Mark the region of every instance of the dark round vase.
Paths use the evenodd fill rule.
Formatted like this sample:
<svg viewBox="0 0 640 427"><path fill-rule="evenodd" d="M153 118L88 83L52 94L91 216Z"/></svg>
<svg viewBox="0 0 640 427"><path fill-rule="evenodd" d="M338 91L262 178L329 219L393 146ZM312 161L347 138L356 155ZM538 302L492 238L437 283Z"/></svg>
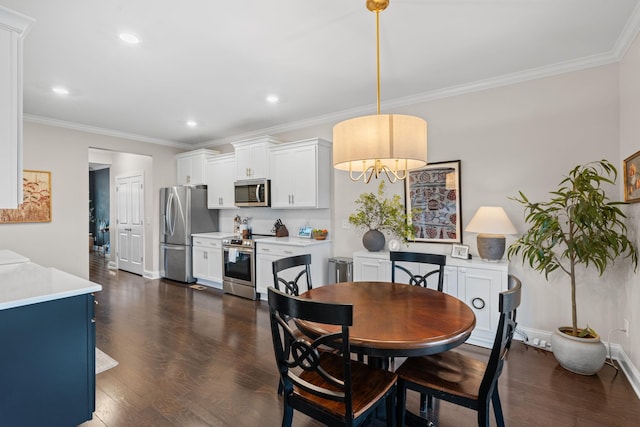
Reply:
<svg viewBox="0 0 640 427"><path fill-rule="evenodd" d="M375 252L379 251L384 248L385 242L385 237L383 233L377 230L368 230L363 236L362 241L365 248L371 252Z"/></svg>

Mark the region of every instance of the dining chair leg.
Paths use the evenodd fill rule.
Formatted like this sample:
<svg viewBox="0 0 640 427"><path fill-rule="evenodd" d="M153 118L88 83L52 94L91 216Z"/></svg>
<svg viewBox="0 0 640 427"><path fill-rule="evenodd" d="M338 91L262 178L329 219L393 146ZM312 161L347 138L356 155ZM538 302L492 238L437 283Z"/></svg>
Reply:
<svg viewBox="0 0 640 427"><path fill-rule="evenodd" d="M394 387L387 397L386 400L386 423L387 427L392 427L396 426L396 404L397 386Z"/></svg>
<svg viewBox="0 0 640 427"><path fill-rule="evenodd" d="M283 384L281 378L278 383L278 388L277 393L279 396L283 395Z"/></svg>
<svg viewBox="0 0 640 427"><path fill-rule="evenodd" d="M505 425L501 404L498 391L497 384L496 385L491 399L493 404L494 412L497 424L498 427L504 427Z"/></svg>
<svg viewBox="0 0 640 427"><path fill-rule="evenodd" d="M293 411L293 407L289 406L285 401L284 408L284 410L282 423L282 427L291 427L292 425Z"/></svg>
<svg viewBox="0 0 640 427"><path fill-rule="evenodd" d="M406 396L407 392L406 383L403 379L399 378L397 384L396 412L397 426L405 426L406 406Z"/></svg>

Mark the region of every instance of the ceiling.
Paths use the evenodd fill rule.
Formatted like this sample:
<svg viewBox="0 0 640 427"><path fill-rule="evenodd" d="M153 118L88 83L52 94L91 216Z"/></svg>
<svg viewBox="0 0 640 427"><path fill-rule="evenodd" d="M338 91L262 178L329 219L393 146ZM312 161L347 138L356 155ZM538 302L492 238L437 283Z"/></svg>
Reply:
<svg viewBox="0 0 640 427"><path fill-rule="evenodd" d="M178 3L153 0L0 0L0 4L36 19L24 43L24 107L25 119L186 148L201 148L317 124L335 123L352 116L376 113L375 15L366 9L364 0L248 0L234 1L184 0ZM640 27L638 0L392 0L390 6L380 14L381 38L381 86L382 112L393 112L393 107L618 61ZM138 45L127 45L118 38L120 32L132 32L142 40ZM61 97L50 90L56 84L68 88L69 94ZM267 94L278 94L280 102L272 105L264 101ZM184 124L189 118L199 123L191 129Z"/></svg>

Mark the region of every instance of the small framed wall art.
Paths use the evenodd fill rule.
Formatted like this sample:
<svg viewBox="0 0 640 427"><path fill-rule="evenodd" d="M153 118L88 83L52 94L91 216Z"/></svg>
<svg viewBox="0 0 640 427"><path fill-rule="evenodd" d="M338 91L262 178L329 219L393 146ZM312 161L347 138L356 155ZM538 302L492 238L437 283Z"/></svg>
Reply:
<svg viewBox="0 0 640 427"><path fill-rule="evenodd" d="M51 222L52 207L51 202L51 172L47 171L23 170L23 203L19 204L17 209L0 209L0 224L15 223Z"/></svg>
<svg viewBox="0 0 640 427"><path fill-rule="evenodd" d="M469 257L469 246L465 245L452 244L452 248L451 257L456 258L464 259L468 259Z"/></svg>
<svg viewBox="0 0 640 427"><path fill-rule="evenodd" d="M628 157L623 161L624 185L624 200L631 203L640 202L640 151L639 151Z"/></svg>
<svg viewBox="0 0 640 427"><path fill-rule="evenodd" d="M445 243L462 243L461 222L460 160L447 162L431 163L420 169L410 171L405 184L405 202L406 214L411 220L415 234L414 242Z"/></svg>

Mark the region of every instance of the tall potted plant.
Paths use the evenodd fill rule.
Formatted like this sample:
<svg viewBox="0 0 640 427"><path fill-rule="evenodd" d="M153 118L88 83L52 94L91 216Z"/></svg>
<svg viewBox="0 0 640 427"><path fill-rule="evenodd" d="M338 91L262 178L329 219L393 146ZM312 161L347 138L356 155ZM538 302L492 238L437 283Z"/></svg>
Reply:
<svg viewBox="0 0 640 427"><path fill-rule="evenodd" d="M551 337L552 349L557 360L564 368L577 373L588 375L596 373L604 364L606 352L598 334L590 327L578 328L576 297L576 267L594 265L600 275L620 256L629 258L637 269L637 250L626 236L625 214L619 208L624 202L610 201L601 185L616 183L617 169L607 159L577 166L561 181L557 190L550 192L552 198L545 202L532 202L520 191L518 197L512 198L525 207L525 220L530 228L508 248L508 258L519 255L535 270L544 272L546 279L552 271L560 270L570 277L572 327L559 327Z"/></svg>
<svg viewBox="0 0 640 427"><path fill-rule="evenodd" d="M363 236L363 244L368 251L376 252L382 249L385 243L385 237L382 231L386 231L396 236L406 243L410 239L414 237L414 232L399 195L397 194L390 198L385 197L384 192L384 181L381 181L376 193L362 193L355 202L358 206L357 211L349 216L349 222L357 227L362 228L367 230Z"/></svg>

